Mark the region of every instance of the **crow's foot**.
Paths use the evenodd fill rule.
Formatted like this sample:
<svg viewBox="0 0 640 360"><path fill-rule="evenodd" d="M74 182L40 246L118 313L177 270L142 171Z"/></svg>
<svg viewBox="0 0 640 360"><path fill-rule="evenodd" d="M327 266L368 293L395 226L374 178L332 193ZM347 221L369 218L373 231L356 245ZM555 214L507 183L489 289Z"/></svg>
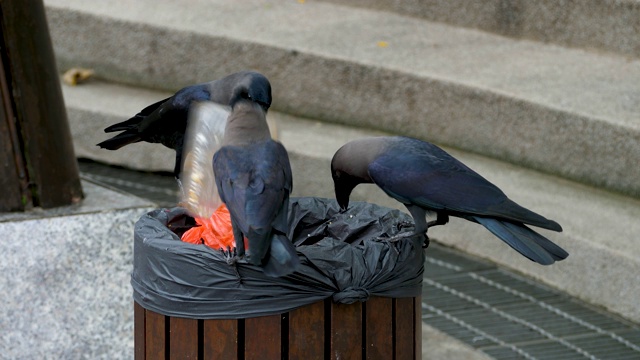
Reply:
<svg viewBox="0 0 640 360"><path fill-rule="evenodd" d="M399 222L396 226L397 229L400 230L405 229L403 228L413 227L415 226L413 222L407 221L401 221L403 222Z"/></svg>
<svg viewBox="0 0 640 360"><path fill-rule="evenodd" d="M428 227L436 226L440 225L444 225L448 223L449 219L448 215L442 213L438 213L437 216L436 220L430 221L427 224Z"/></svg>
<svg viewBox="0 0 640 360"><path fill-rule="evenodd" d="M235 246L234 248L227 247L226 249L220 249L228 265L234 265L238 261L240 257L237 254Z"/></svg>
<svg viewBox="0 0 640 360"><path fill-rule="evenodd" d="M422 247L424 249L428 248L429 244L430 244L430 240L428 236L425 233L424 235L424 239Z"/></svg>
<svg viewBox="0 0 640 360"><path fill-rule="evenodd" d="M238 270L238 261L240 258L237 253L236 248L231 248L227 247L227 249L221 249L221 250L228 265L232 266L236 275L236 276L241 283L242 279L240 274Z"/></svg>

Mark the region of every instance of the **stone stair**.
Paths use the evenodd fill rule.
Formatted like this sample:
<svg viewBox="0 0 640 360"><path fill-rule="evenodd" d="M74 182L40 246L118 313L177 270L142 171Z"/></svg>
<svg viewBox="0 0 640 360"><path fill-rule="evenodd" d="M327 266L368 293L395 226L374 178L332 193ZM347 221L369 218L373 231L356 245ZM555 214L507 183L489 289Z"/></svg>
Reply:
<svg viewBox="0 0 640 360"><path fill-rule="evenodd" d="M640 60L623 55L566 48L532 41L512 39L479 31L445 25L398 14L320 2L269 1L191 0L187 6L180 2L157 2L149 0L98 3L75 0L46 0L48 17L60 69L76 66L92 67L100 78L132 85L174 91L182 86L220 77L240 69L252 68L265 73L274 86L274 110L311 118L409 135L496 158L589 184L640 197L640 168L637 164L640 152Z"/></svg>
<svg viewBox="0 0 640 360"><path fill-rule="evenodd" d="M335 150L351 138L384 133L411 135L443 145L460 159L502 188L512 199L564 225L564 233L548 235L572 254L567 260L550 267L541 267L525 260L476 224L455 220L429 234L440 242L482 256L634 320L640 322L640 286L634 277L640 270L640 246L636 243L640 228L640 105L640 64L636 50L623 51L574 40L530 41L532 28L548 26L525 24L533 10L521 3L523 24L517 39L463 27L474 27L506 34L486 25L471 22L446 24L433 22L426 3L420 12L393 8L363 9L359 0L348 1L348 6L328 2L197 0L186 2L112 1L107 4L74 0L46 0L48 21L61 71L76 65L94 69L99 79L77 87L63 86L77 155L143 170L170 170L174 161L171 152L157 145L136 144L111 153L94 146L106 137L101 129L124 119L183 86L216 78L248 67L263 72L273 82L274 102L269 117L277 122L281 138L290 153L294 167L295 195L333 196L328 163ZM356 192L356 198L393 206L399 206L376 188L364 186ZM634 21L614 14L625 3L634 12L638 1L611 2L613 20Z"/></svg>
<svg viewBox="0 0 640 360"><path fill-rule="evenodd" d="M619 1L603 0L562 1L554 0L517 0L513 1L495 0L472 1L460 0L404 0L394 1L372 0L323 0L333 3L386 11L467 28L473 28L519 39L527 39L564 46L611 52L636 58L640 57L640 0L623 0Z"/></svg>

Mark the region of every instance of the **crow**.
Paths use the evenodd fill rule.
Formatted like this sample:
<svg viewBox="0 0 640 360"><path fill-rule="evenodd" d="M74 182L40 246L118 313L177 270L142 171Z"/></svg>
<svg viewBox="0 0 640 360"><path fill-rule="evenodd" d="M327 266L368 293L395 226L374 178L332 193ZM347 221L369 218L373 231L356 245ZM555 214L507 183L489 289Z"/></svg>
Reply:
<svg viewBox="0 0 640 360"><path fill-rule="evenodd" d="M224 105L229 105L232 95L236 89L241 87L247 89L249 99L257 104L266 112L271 104L272 100L270 83L264 75L253 71L242 71L227 76L218 80L186 87L180 90L170 97L150 105L143 109L133 117L123 122L109 126L104 131L108 133L122 131L124 132L96 145L109 150L116 150L126 145L142 141L153 143L160 143L176 151L176 158L174 170L174 174L178 179L181 169L184 138L188 120L190 107L194 101L211 101Z"/></svg>
<svg viewBox="0 0 640 360"><path fill-rule="evenodd" d="M333 157L331 167L336 199L342 210L347 209L351 192L360 183L375 183L389 196L404 204L414 219L415 227L413 234L423 234L428 245L427 229L431 226L447 224L450 216L460 217L480 224L521 254L531 260L544 265L548 265L568 257L567 252L543 236L529 228L526 224L559 232L563 230L559 224L527 209L510 200L499 188L434 144L407 137L375 137L351 141L340 148ZM429 212L435 212L437 219L427 223L426 217Z"/></svg>
<svg viewBox="0 0 640 360"><path fill-rule="evenodd" d="M213 168L217 188L221 199L229 210L236 247L237 255L242 257L245 253L243 238L247 237L249 262L262 268L266 275L274 277L287 275L295 271L300 263L292 243L286 236L289 226L288 216L289 196L292 189L292 174L288 154L283 145L272 139L266 120L264 108L257 104L250 95L250 88L240 88L231 100L232 111L227 121L221 148L213 156Z"/></svg>

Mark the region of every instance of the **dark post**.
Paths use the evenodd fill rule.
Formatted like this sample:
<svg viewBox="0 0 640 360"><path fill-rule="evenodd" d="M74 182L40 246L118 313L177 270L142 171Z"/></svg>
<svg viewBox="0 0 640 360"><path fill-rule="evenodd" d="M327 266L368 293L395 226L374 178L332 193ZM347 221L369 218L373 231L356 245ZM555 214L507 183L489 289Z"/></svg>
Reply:
<svg viewBox="0 0 640 360"><path fill-rule="evenodd" d="M35 206L47 208L71 204L79 201L83 196L57 70L42 0L0 0L0 28L2 32L0 39L0 163L0 192L0 211L25 210Z"/></svg>

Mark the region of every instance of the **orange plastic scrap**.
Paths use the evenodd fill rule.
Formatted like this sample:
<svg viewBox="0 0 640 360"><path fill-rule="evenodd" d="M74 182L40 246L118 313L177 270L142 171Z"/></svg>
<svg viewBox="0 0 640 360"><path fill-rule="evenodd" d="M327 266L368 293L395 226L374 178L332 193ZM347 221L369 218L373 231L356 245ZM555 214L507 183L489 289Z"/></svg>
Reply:
<svg viewBox="0 0 640 360"><path fill-rule="evenodd" d="M203 244L202 235L204 228L201 224L201 223L200 219L196 218L195 219L198 226L193 227L188 230L182 235L181 240L184 242L186 242L194 244Z"/></svg>
<svg viewBox="0 0 640 360"><path fill-rule="evenodd" d="M222 203L209 219L205 219L195 218L196 222L199 226L194 227L185 232L182 237L182 241L197 244L204 244L215 249L231 249L235 248L235 243L232 230L230 215L226 206Z"/></svg>

